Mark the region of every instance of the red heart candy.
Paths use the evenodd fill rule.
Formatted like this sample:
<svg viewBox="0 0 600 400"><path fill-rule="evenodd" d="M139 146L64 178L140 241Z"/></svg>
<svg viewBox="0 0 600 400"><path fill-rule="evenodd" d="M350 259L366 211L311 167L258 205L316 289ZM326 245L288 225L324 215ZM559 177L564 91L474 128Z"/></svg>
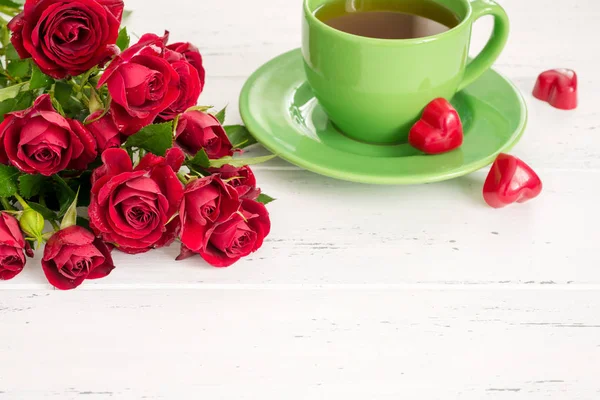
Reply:
<svg viewBox="0 0 600 400"><path fill-rule="evenodd" d="M539 99L547 102L552 106L559 109L568 110L577 108L577 75L573 70L567 69L555 69L543 72L539 76L533 91L533 96Z"/></svg>
<svg viewBox="0 0 600 400"><path fill-rule="evenodd" d="M411 129L409 135L409 143L414 147L428 154L438 154L447 152L455 149L461 146L463 142L463 127L459 116L457 112L448 101L442 98L437 98L428 104L425 108L421 118Z"/></svg>
<svg viewBox="0 0 600 400"><path fill-rule="evenodd" d="M501 153L493 164L483 187L483 196L487 204L494 208L501 208L516 202L523 203L536 197L542 192L542 183L538 175L525 163L521 160L513 156Z"/></svg>

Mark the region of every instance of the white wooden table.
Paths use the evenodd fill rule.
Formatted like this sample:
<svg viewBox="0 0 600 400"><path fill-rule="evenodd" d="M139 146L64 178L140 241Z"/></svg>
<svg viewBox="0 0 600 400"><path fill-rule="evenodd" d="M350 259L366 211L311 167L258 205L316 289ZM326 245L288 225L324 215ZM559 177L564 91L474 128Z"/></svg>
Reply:
<svg viewBox="0 0 600 400"><path fill-rule="evenodd" d="M87 283L75 292L56 292L46 283L36 259L18 279L0 284L0 400L39 399L340 399L542 399L591 400L600 398L600 200L600 48L597 41L600 4L596 1L503 0L512 22L511 40L495 66L522 90L529 106L530 120L526 135L513 152L538 170L546 185L542 196L529 204L493 211L484 204L480 193L486 170L446 183L407 187L381 187L341 182L306 172L279 160L255 169L261 187L279 200L270 206L274 230L261 251L230 269L212 269L196 259L175 263L176 247L138 256L115 255L118 267L108 279ZM240 122L236 99L245 80L261 63L300 44L300 0L253 0L189 1L127 0L134 13L129 24L137 34L169 28L174 40L191 40L202 48L208 75L203 104L230 105L228 123ZM552 67L571 67L579 73L581 106L573 112L561 112L533 99L530 93L538 73ZM484 44L490 21L481 22L475 27L473 52Z"/></svg>

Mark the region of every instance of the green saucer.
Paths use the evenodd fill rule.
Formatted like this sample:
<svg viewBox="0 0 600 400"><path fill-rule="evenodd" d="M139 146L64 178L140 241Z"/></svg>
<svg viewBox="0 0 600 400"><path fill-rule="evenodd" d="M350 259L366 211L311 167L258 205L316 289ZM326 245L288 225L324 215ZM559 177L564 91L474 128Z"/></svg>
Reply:
<svg viewBox="0 0 600 400"><path fill-rule="evenodd" d="M246 82L240 97L240 112L246 126L258 141L273 153L290 162L308 170L337 179L374 184L415 184L440 181L464 175L482 168L492 163L498 153L508 151L519 140L526 126L527 112L525 103L519 92L510 82L491 69L466 89L455 96L452 103L459 113L463 122L465 137L461 148L445 154L432 156L422 154L407 144L391 145L376 145L359 142L344 136L329 120L315 98L305 79L301 51L297 49L278 56L258 69Z"/></svg>

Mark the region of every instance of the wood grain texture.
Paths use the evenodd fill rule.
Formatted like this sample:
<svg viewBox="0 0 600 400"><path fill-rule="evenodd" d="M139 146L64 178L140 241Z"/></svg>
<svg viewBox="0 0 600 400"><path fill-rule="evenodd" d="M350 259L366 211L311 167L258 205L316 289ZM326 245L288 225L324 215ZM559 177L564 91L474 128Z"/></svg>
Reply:
<svg viewBox="0 0 600 400"><path fill-rule="evenodd" d="M141 290L61 293L6 291L0 300L0 350L3 362L0 377L0 399L198 399L366 399L565 399L594 400L600 395L600 384L597 373L600 368L600 292L543 288L528 291L475 289L339 290L251 290L224 288L209 290Z"/></svg>
<svg viewBox="0 0 600 400"><path fill-rule="evenodd" d="M559 6L544 0L503 0L513 26L510 41L494 68L512 80L523 93L530 111L529 127L514 151L540 173L546 189L534 202L501 210L488 209L480 196L486 170L449 182L418 186L382 187L341 182L303 171L278 158L255 169L263 190L279 200L270 205L274 231L259 252L229 269L213 269L196 259L176 263L177 246L138 256L114 255L118 267L107 279L85 283L77 292L54 292L43 277L37 257L16 280L0 283L0 400L90 399L341 399L544 399L595 400L600 398L600 256L597 250L600 188L600 80L596 77L600 59L596 41L600 4L593 0L577 0ZM224 0L217 2L126 0L127 7L135 12L128 23L135 35L170 30L173 41L188 40L201 47L208 75L201 103L221 107L229 103L228 123L240 123L237 101L243 83L260 64L300 44L300 0ZM530 96L538 72L555 67L571 67L579 73L580 107L570 113L556 110ZM484 45L492 23L484 19L474 26L472 55ZM266 153L256 145L247 155Z"/></svg>

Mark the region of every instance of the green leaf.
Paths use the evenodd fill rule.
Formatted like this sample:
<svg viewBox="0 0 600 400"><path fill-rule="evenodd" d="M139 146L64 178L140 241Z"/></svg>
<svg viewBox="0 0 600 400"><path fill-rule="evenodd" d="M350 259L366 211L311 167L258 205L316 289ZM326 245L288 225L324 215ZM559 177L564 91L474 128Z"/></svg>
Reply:
<svg viewBox="0 0 600 400"><path fill-rule="evenodd" d="M175 138L177 134L177 130L179 123L180 118L182 114L177 114L179 115L176 115L172 122L172 136Z"/></svg>
<svg viewBox="0 0 600 400"><path fill-rule="evenodd" d="M10 32L7 26L7 25L6 21L0 21L2 22L0 28L0 42L4 48L10 43ZM0 64L0 70L1 70L5 69Z"/></svg>
<svg viewBox="0 0 600 400"><path fill-rule="evenodd" d="M265 205L266 205L276 200L276 199L273 198L263 193L262 193L258 196L257 201L259 202Z"/></svg>
<svg viewBox="0 0 600 400"><path fill-rule="evenodd" d="M150 152L156 155L162 156L165 154L166 150L172 147L173 140L172 131L172 121L162 123L149 125L143 128L137 133L129 137L124 145L129 148L134 147L141 148Z"/></svg>
<svg viewBox="0 0 600 400"><path fill-rule="evenodd" d="M221 124L223 124L225 120L226 116L226 110L227 106L225 106L222 110L215 114L214 115Z"/></svg>
<svg viewBox="0 0 600 400"><path fill-rule="evenodd" d="M30 89L35 89L49 87L54 81L52 78L46 75L40 70L38 66L34 64L32 68L32 73L30 83Z"/></svg>
<svg viewBox="0 0 600 400"><path fill-rule="evenodd" d="M193 158L188 160L188 165L194 168L199 169L204 169L209 168L210 164L210 162L209 158L204 149L200 149L200 150Z"/></svg>
<svg viewBox="0 0 600 400"><path fill-rule="evenodd" d="M19 94L14 98L10 98L0 103L0 123L4 120L6 113L27 109L26 108L30 107L33 101L33 93L29 92L23 92Z"/></svg>
<svg viewBox="0 0 600 400"><path fill-rule="evenodd" d="M97 111L102 111L106 108L96 91L91 91L90 96L89 95L90 99L88 106L89 109L91 114L95 113Z"/></svg>
<svg viewBox="0 0 600 400"><path fill-rule="evenodd" d="M29 75L31 64L29 60L17 60L8 63L7 70L10 75L15 78L23 78Z"/></svg>
<svg viewBox="0 0 600 400"><path fill-rule="evenodd" d="M60 175L56 174L52 176L53 179L62 191L68 192L70 195L75 196L76 193Z"/></svg>
<svg viewBox="0 0 600 400"><path fill-rule="evenodd" d="M238 148L241 149L257 143L256 139L252 136L245 126L241 125L232 125L228 126L223 126L226 132L228 137L234 148Z"/></svg>
<svg viewBox="0 0 600 400"><path fill-rule="evenodd" d="M125 26L120 31L116 42L117 46L122 50L124 50L128 48L130 43L130 37Z"/></svg>
<svg viewBox="0 0 600 400"><path fill-rule="evenodd" d="M9 0L0 0L0 6L11 7L9 8L19 9L21 6L22 8L23 1L19 2L17 2Z"/></svg>
<svg viewBox="0 0 600 400"><path fill-rule="evenodd" d="M51 100L52 105L56 111L64 117L66 116L65 112L61 104L56 98L52 97Z"/></svg>
<svg viewBox="0 0 600 400"><path fill-rule="evenodd" d="M0 122L4 121L5 115L13 111L17 102L16 99L8 99L0 103Z"/></svg>
<svg viewBox="0 0 600 400"><path fill-rule="evenodd" d="M34 95L32 92L26 91L28 92L22 92L18 95L15 98L16 103L12 111L25 110L23 109L29 108L33 103L34 99Z"/></svg>
<svg viewBox="0 0 600 400"><path fill-rule="evenodd" d="M9 197L14 195L17 191L17 179L20 173L16 168L9 166L0 164L0 197Z"/></svg>
<svg viewBox="0 0 600 400"><path fill-rule="evenodd" d="M54 92L54 96L60 103L65 105L69 102L72 91L72 86L66 83L59 81L57 81L55 85Z"/></svg>
<svg viewBox="0 0 600 400"><path fill-rule="evenodd" d="M29 199L40 194L42 188L44 184L44 182L48 179L44 176L39 174L33 175L28 174L24 174L19 177L19 192L24 198Z"/></svg>
<svg viewBox="0 0 600 400"><path fill-rule="evenodd" d="M55 212L42 205L38 203L30 202L28 202L29 206L36 211L42 215L46 220L53 221L57 220L57 216Z"/></svg>
<svg viewBox="0 0 600 400"><path fill-rule="evenodd" d="M206 112L214 107L212 106L195 106L188 108L185 112L193 111L197 111Z"/></svg>
<svg viewBox="0 0 600 400"><path fill-rule="evenodd" d="M29 82L25 82L17 84L1 89L0 90L0 102L10 99L15 98L18 94L29 90Z"/></svg>
<svg viewBox="0 0 600 400"><path fill-rule="evenodd" d="M73 202L76 198L76 193L67 183L63 178L58 175L53 175L53 178L56 183L56 189L54 189L58 198L59 205L60 207L59 216L63 217Z"/></svg>
<svg viewBox="0 0 600 400"><path fill-rule="evenodd" d="M60 226L61 229L65 229L71 226L72 226L76 225L77 221L77 205L78 191L73 201L65 213Z"/></svg>
<svg viewBox="0 0 600 400"><path fill-rule="evenodd" d="M210 167L215 168L220 168L225 165L230 165L237 168L247 165L254 165L262 163L270 160L276 157L276 155L270 155L268 156L257 157L251 158L235 158L227 156L217 160L210 160Z"/></svg>
<svg viewBox="0 0 600 400"><path fill-rule="evenodd" d="M6 46L6 53L5 51L7 61L13 61L20 60L20 57L13 45L11 43Z"/></svg>

